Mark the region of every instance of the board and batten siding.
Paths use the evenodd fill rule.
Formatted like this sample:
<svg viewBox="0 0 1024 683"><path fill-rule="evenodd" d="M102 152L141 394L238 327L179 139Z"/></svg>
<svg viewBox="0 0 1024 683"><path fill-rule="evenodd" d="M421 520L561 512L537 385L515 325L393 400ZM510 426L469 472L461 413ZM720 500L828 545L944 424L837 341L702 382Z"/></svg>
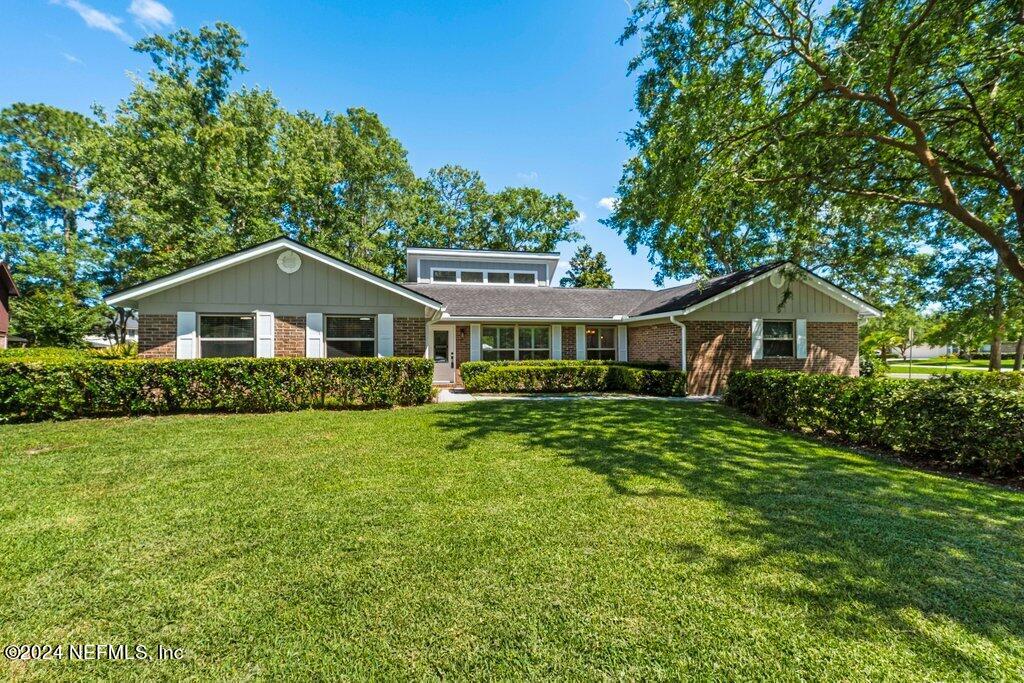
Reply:
<svg viewBox="0 0 1024 683"><path fill-rule="evenodd" d="M425 306L303 255L301 268L296 273L286 274L277 267L277 259L281 252L275 252L184 283L139 300L139 310L145 314L171 314L181 310L229 313L267 310L279 315L303 316L311 311L333 314L391 314L397 317L426 317Z"/></svg>
<svg viewBox="0 0 1024 683"><path fill-rule="evenodd" d="M787 287L775 288L766 278L701 308L686 316L686 320L709 320L713 321L767 319L786 319L799 318L817 322L857 322L858 312L838 300L801 281L795 281L790 284L792 294L781 308L779 306L783 299Z"/></svg>

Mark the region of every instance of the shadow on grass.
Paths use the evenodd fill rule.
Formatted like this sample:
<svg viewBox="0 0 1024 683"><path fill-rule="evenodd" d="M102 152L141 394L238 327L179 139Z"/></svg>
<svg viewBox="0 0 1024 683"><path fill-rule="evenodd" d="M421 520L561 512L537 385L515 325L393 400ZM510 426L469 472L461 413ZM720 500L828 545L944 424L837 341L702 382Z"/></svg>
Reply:
<svg viewBox="0 0 1024 683"><path fill-rule="evenodd" d="M819 626L840 637L860 638L880 628L925 639L929 654L982 676L991 673L967 651L923 634L918 612L933 622L950 621L1019 655L1024 631L1024 503L1020 494L919 472L756 425L721 406L638 401L501 402L469 403L438 413L439 431L451 438L448 447L458 449L477 438L504 434L526 445L550 449L573 464L603 477L614 494L652 498L702 499L723 504L728 513L715 521L719 534L744 552L719 554L681 538L668 548L686 562L701 557L721 582L743 581L763 564L777 565L806 579L767 588L780 603L806 605Z"/></svg>

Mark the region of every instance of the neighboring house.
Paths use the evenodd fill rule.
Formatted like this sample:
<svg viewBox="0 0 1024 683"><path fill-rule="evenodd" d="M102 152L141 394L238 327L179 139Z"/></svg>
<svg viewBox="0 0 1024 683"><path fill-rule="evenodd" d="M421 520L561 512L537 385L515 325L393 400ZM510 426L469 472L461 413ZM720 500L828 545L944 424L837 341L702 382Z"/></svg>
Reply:
<svg viewBox="0 0 1024 683"><path fill-rule="evenodd" d="M107 296L107 303L138 311L140 356L153 358L246 356L267 357L424 356L435 360L435 382L457 383L459 365L468 360L593 359L662 363L688 371L691 394L720 392L730 370L742 368L776 368L857 375L858 319L881 314L864 301L800 267L782 261L695 284L659 290L623 289L570 289L551 286L559 254L437 249L408 249L409 283L394 283L287 238L280 238ZM790 269L798 276L787 283L783 270Z"/></svg>
<svg viewBox="0 0 1024 683"><path fill-rule="evenodd" d="M10 271L5 263L0 262L0 349L6 349L8 345L8 336L10 317L10 298L20 296Z"/></svg>
<svg viewBox="0 0 1024 683"><path fill-rule="evenodd" d="M113 338L108 334L92 334L84 337L84 341L92 348L108 348L115 345ZM130 344L138 342L138 321L134 314L125 321L125 342Z"/></svg>

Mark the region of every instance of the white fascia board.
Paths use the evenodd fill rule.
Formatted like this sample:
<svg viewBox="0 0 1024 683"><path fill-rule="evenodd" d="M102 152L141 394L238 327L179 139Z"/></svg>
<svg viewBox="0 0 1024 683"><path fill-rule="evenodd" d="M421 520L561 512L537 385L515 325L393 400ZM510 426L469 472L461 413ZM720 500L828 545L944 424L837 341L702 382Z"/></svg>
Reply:
<svg viewBox="0 0 1024 683"><path fill-rule="evenodd" d="M555 322L591 322L605 324L626 322L628 318L613 317L605 318L583 317L555 317L521 316L451 316L445 313L443 317L444 321L461 322Z"/></svg>
<svg viewBox="0 0 1024 683"><path fill-rule="evenodd" d="M107 304L113 305L127 301L145 297L192 280L226 269L243 262L257 258L280 249L286 248L392 292L421 304L433 310L439 310L444 306L437 302L382 278L363 271L335 258L322 254L299 243L284 238L280 238L261 245L216 259L104 298Z"/></svg>
<svg viewBox="0 0 1024 683"><path fill-rule="evenodd" d="M407 257L422 257L426 256L439 257L473 258L482 260L491 259L539 260L544 261L557 260L561 257L558 252L518 252L491 250L470 250L448 249L412 248L407 250Z"/></svg>
<svg viewBox="0 0 1024 683"><path fill-rule="evenodd" d="M644 321L662 318L668 318L684 314L682 310L677 310L675 311L670 311L658 313L635 316L630 316L623 318L623 322L631 322Z"/></svg>

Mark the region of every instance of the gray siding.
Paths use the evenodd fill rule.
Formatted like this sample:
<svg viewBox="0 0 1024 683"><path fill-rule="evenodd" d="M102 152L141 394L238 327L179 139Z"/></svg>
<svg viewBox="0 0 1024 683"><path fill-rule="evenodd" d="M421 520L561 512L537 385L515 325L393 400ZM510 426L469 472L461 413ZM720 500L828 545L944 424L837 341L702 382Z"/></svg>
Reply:
<svg viewBox="0 0 1024 683"><path fill-rule="evenodd" d="M343 313L389 313L404 317L425 317L425 307L400 295L310 258L303 256L301 270L289 275L277 268L276 260L282 252L278 251L154 294L139 301L140 312L149 314L172 313L182 310L204 312L244 312L256 310L269 310L281 315L301 315L307 312Z"/></svg>
<svg viewBox="0 0 1024 683"><path fill-rule="evenodd" d="M800 281L791 282L792 295L783 307L779 309L786 287L776 288L765 279L704 307L685 318L695 320L747 320L755 318L804 318L810 321L823 322L840 322L857 321L858 317L856 310L845 305L838 300Z"/></svg>
<svg viewBox="0 0 1024 683"><path fill-rule="evenodd" d="M432 268L445 269L515 271L536 272L538 283L542 286L547 286L547 264L539 263L540 264L525 263L517 261L508 261L504 262L494 261L460 260L452 259L420 259L419 264L419 278L429 280Z"/></svg>

